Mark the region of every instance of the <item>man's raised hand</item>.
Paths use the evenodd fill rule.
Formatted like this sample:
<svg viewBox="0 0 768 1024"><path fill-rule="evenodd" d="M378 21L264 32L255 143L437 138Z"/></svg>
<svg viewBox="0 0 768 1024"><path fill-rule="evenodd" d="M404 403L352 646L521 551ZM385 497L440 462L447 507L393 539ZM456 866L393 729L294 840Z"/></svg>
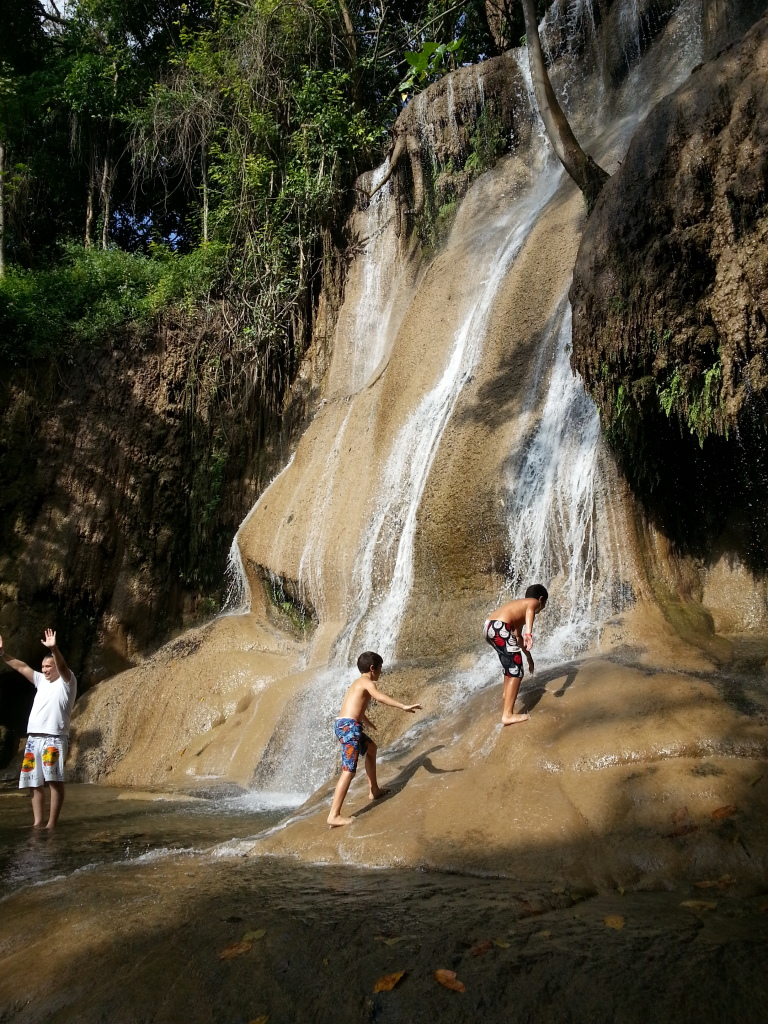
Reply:
<svg viewBox="0 0 768 1024"><path fill-rule="evenodd" d="M44 632L44 638L40 641L43 645L50 649L56 648L56 632L50 629L46 629Z"/></svg>

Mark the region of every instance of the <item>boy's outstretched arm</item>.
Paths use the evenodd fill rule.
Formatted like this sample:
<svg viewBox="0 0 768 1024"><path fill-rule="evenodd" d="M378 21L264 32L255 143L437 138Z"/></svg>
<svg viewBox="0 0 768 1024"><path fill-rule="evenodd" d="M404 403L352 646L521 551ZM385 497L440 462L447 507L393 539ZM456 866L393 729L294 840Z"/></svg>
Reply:
<svg viewBox="0 0 768 1024"><path fill-rule="evenodd" d="M417 710L421 710L421 704L404 705L378 690L372 683L366 688L372 699L374 699L383 704L394 707L408 713L413 713Z"/></svg>
<svg viewBox="0 0 768 1024"><path fill-rule="evenodd" d="M33 682L33 670L25 663L17 659L11 658L6 652L4 648L2 637L0 635L0 658L10 667L21 674L31 683Z"/></svg>
<svg viewBox="0 0 768 1024"><path fill-rule="evenodd" d="M526 652L530 651L533 643L533 633L532 633L535 615L534 607L536 604L536 599L529 599L526 609L525 618L525 624L523 628L523 647Z"/></svg>
<svg viewBox="0 0 768 1024"><path fill-rule="evenodd" d="M56 643L56 632L50 629L46 629L44 633L44 637L41 643L49 649L51 655L54 659L59 674L65 683L70 683L72 672L67 665L65 660Z"/></svg>

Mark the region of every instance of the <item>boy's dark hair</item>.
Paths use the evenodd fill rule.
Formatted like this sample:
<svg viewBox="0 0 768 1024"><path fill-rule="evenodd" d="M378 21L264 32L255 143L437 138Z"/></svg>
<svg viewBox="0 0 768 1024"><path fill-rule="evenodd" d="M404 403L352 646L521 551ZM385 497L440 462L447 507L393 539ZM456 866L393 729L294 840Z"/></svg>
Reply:
<svg viewBox="0 0 768 1024"><path fill-rule="evenodd" d="M357 661L357 667L361 674L366 674L370 672L371 668L378 670L383 666L383 659L378 653L372 652L364 652L359 657Z"/></svg>
<svg viewBox="0 0 768 1024"><path fill-rule="evenodd" d="M548 599L548 591L542 584L535 584L528 587L525 593L525 598L541 599L544 604Z"/></svg>

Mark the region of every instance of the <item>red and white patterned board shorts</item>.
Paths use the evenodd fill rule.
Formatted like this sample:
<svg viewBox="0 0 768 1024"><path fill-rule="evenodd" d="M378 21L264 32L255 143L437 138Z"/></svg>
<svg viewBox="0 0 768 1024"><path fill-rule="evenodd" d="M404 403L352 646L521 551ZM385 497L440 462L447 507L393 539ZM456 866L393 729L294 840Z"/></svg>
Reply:
<svg viewBox="0 0 768 1024"><path fill-rule="evenodd" d="M21 770L19 788L40 787L49 782L64 782L64 764L68 749L67 737L56 736L30 735L27 740Z"/></svg>
<svg viewBox="0 0 768 1024"><path fill-rule="evenodd" d="M486 620L483 629L483 634L489 644L495 648L504 671L504 675L515 678L522 678L524 674L522 652L517 643L515 636L506 623L500 620Z"/></svg>

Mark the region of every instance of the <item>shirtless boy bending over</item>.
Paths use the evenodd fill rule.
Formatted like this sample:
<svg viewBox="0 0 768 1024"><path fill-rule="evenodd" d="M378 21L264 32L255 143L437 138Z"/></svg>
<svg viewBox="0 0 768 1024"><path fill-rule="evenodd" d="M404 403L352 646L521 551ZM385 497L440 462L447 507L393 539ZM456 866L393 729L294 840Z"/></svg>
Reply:
<svg viewBox="0 0 768 1024"><path fill-rule="evenodd" d="M525 597L505 603L490 614L483 625L483 635L497 652L504 672L503 706L502 721L504 726L520 723L529 719L529 714L514 714L514 705L524 673L522 655L526 656L530 673L534 673L534 663L530 653L533 642L533 625L536 614L544 610L548 597L548 591L542 584L534 584L526 590Z"/></svg>
<svg viewBox="0 0 768 1024"><path fill-rule="evenodd" d="M376 761L377 745L363 730L364 726L374 730L374 725L367 717L365 712L371 700L411 713L421 709L421 704L404 705L378 690L376 686L381 674L383 660L379 654L372 652L365 652L358 657L357 665L361 675L350 687L343 701L334 729L336 735L342 745L342 774L336 786L330 813L327 821L330 826L341 826L351 824L354 818L340 816L341 808L356 770L360 753L365 757L365 768L370 787L369 800L376 800L388 791L378 788L376 773Z"/></svg>

